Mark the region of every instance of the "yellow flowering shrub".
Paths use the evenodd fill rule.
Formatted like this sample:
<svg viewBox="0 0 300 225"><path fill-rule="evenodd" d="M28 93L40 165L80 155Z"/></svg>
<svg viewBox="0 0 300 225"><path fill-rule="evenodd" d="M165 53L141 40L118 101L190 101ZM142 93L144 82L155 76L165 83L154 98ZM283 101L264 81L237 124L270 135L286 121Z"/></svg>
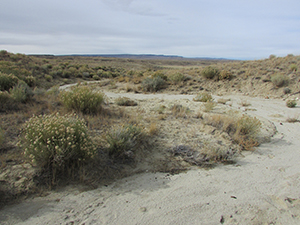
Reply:
<svg viewBox="0 0 300 225"><path fill-rule="evenodd" d="M20 145L24 150L24 154L33 164L43 168L62 169L71 165L74 166L78 165L78 162L84 161L95 156L95 148L91 139L89 136L87 127L85 124L84 120L78 118L75 114L67 115L61 115L57 114L34 116L25 123L21 135Z"/></svg>
<svg viewBox="0 0 300 225"><path fill-rule="evenodd" d="M77 86L72 89L67 91L63 91L60 96L60 98L63 104L66 108L70 110L74 110L78 113L80 112L86 114L95 114L99 112L101 110L102 104L104 101L104 94L100 92L96 92L91 89L90 87L86 86Z"/></svg>

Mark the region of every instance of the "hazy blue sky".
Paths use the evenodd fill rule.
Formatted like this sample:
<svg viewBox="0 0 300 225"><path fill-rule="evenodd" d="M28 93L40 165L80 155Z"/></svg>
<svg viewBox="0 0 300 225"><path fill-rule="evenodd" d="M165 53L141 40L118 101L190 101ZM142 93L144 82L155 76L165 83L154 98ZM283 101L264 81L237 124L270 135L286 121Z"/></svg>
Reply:
<svg viewBox="0 0 300 225"><path fill-rule="evenodd" d="M187 57L219 57L243 59L256 59L267 58L271 53L281 57L289 54L300 55L300 0L292 0L202 0L1 0L0 15L0 48L11 52L28 54L32 53L55 54L79 54L83 53L96 54L121 54L125 53L138 54L156 54L179 55Z"/></svg>

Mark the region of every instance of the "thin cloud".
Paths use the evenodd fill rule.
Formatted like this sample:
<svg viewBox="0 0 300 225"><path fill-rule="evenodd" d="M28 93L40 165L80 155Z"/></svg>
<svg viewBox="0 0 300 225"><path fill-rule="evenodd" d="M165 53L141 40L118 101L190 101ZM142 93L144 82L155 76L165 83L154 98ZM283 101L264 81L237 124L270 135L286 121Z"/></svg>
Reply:
<svg viewBox="0 0 300 225"><path fill-rule="evenodd" d="M267 57L271 54L279 55L290 54L300 54L299 30L300 24L300 2L295 0L280 1L276 0L255 0L246 2L234 0L223 1L219 0L206 1L202 0L155 0L151 1L145 0L88 0L84 1L64 0L47 0L43 1L35 0L1 0L0 17L0 48L10 51L26 53L46 53L61 54L82 53L101 54L135 53L170 54L191 57L258 58Z"/></svg>

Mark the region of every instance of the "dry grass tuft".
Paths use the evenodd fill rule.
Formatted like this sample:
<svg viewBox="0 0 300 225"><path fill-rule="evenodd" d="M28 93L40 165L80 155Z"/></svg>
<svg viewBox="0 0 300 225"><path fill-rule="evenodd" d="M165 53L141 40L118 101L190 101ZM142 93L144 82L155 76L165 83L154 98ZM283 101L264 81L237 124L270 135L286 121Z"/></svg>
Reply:
<svg viewBox="0 0 300 225"><path fill-rule="evenodd" d="M221 98L217 100L218 103L223 104L225 105L227 102L231 100L232 99L227 99Z"/></svg>
<svg viewBox="0 0 300 225"><path fill-rule="evenodd" d="M246 100L241 100L239 104L244 107L247 107L252 105Z"/></svg>
<svg viewBox="0 0 300 225"><path fill-rule="evenodd" d="M160 128L158 128L156 123L151 123L149 127L149 130L148 131L151 136L156 135L158 133L159 129Z"/></svg>
<svg viewBox="0 0 300 225"><path fill-rule="evenodd" d="M213 110L216 105L216 104L217 103L213 102L208 101L210 102L205 102L203 106L203 111L205 112L209 112Z"/></svg>

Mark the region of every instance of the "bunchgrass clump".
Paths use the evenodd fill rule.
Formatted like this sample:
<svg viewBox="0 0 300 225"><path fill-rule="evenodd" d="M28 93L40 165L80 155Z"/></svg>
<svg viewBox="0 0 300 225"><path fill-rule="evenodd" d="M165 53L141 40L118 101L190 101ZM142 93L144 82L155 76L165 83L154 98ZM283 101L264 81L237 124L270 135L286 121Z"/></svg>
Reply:
<svg viewBox="0 0 300 225"><path fill-rule="evenodd" d="M170 108L173 115L174 116L177 118L179 117L183 118L187 118L189 113L190 113L190 109L188 107L184 107L184 106L177 104L175 104L170 107Z"/></svg>
<svg viewBox="0 0 300 225"><path fill-rule="evenodd" d="M108 148L107 148L109 156L113 158L122 159L134 159L137 149L137 148L142 141L144 137L144 133L142 127L138 126L139 125L126 124L121 127L117 127L113 128L110 132L108 132L105 139L108 145Z"/></svg>
<svg viewBox="0 0 300 225"><path fill-rule="evenodd" d="M207 119L207 124L211 125L218 128L227 133L232 137L232 139L244 149L246 150L250 150L254 147L259 145L259 140L258 136L260 132L261 122L255 117L251 117L247 115L242 115L241 117L236 115L234 117L226 115L213 115L208 118Z"/></svg>
<svg viewBox="0 0 300 225"><path fill-rule="evenodd" d="M87 127L84 120L78 118L75 114L65 115L61 115L57 114L34 116L27 121L24 125L21 134L20 146L24 151L25 157L33 164L47 171L52 172L54 179L57 173L68 169L77 167L80 164L91 158L95 155L95 148L89 135Z"/></svg>
<svg viewBox="0 0 300 225"><path fill-rule="evenodd" d="M287 86L289 83L289 78L281 74L277 74L271 77L271 81L276 87L280 87Z"/></svg>
<svg viewBox="0 0 300 225"><path fill-rule="evenodd" d="M0 146L3 146L4 141L5 137L4 131L0 128Z"/></svg>
<svg viewBox="0 0 300 225"><path fill-rule="evenodd" d="M199 102L197 101L202 102L209 102L213 100L212 95L210 93L206 92L201 92L203 93L199 93L194 99L193 97L193 100Z"/></svg>
<svg viewBox="0 0 300 225"><path fill-rule="evenodd" d="M68 91L63 91L60 96L60 98L63 104L67 109L76 111L77 113L90 114L96 114L100 112L102 108L102 104L104 101L104 94L100 92L96 92L91 89L90 87L86 86L77 86L72 89Z"/></svg>
<svg viewBox="0 0 300 225"><path fill-rule="evenodd" d="M297 104L297 101L295 100L287 100L286 105L288 108L295 108Z"/></svg>

